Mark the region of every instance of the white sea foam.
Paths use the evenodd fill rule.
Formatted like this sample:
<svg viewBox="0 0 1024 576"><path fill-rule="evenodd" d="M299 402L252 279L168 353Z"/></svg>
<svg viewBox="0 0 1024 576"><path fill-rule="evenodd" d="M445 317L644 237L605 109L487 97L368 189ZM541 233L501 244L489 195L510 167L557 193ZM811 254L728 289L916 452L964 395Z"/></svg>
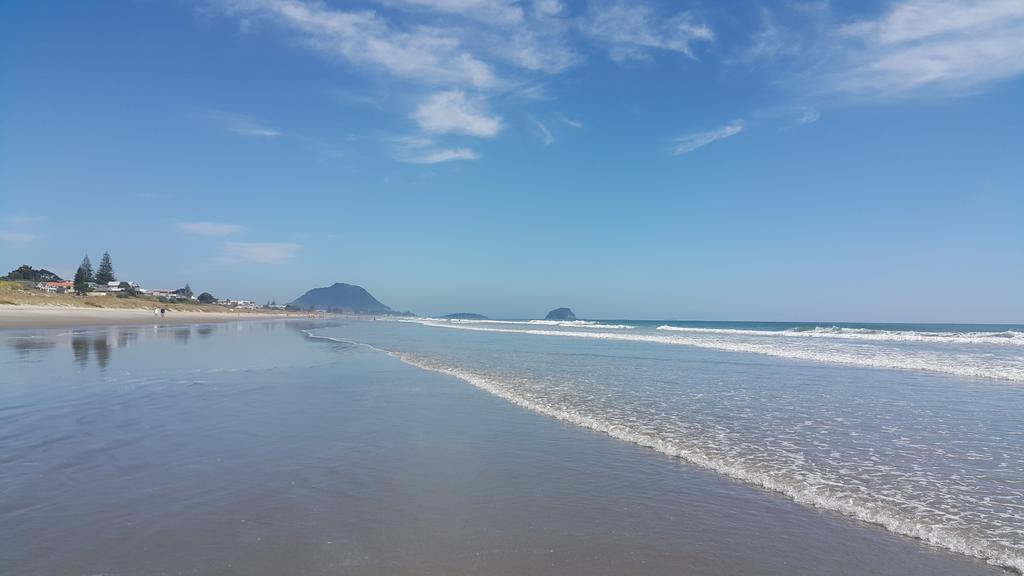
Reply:
<svg viewBox="0 0 1024 576"><path fill-rule="evenodd" d="M892 330L833 326L824 327L818 326L809 329L793 328L785 330L774 330L728 329L661 325L656 330L674 332L704 334L721 334L755 336L829 338L891 342L913 342L936 343L1013 345L1024 346L1024 332L1014 331L990 332L967 332Z"/></svg>
<svg viewBox="0 0 1024 576"><path fill-rule="evenodd" d="M439 323L474 325L521 325L544 326L575 328L597 328L621 330L635 329L636 326L621 324L602 323L598 321L582 320L569 321L565 320L503 320L481 319L435 318L417 318L413 319L400 319L400 321L407 322L420 323L425 321Z"/></svg>
<svg viewBox="0 0 1024 576"><path fill-rule="evenodd" d="M973 524L973 513L951 504L951 509L934 507L895 484L881 485L868 490L857 480L847 481L846 467L856 467L851 461L841 460L832 464L830 471L815 469L815 465L803 461L801 448L791 446L783 452L790 460L780 459L778 450L765 457L751 457L751 454L765 454L766 445L752 450L739 439L712 429L701 431L683 427L673 421L652 420L622 403L603 404L604 393L590 390L584 397L561 396L557 386L527 381L535 378L453 365L451 361L421 355L385 350L367 345L391 355L411 366L453 376L524 408L673 456L744 482L780 493L799 503L830 510L885 527L892 532L917 538L955 552L984 559L988 562L1024 573L1024 546L1013 526L1020 513L1011 511L1002 526L988 526L982 529ZM871 457L872 463L860 473L888 477L898 471ZM903 477L903 481L933 483L935 478L926 474L923 480L912 480L914 476ZM782 447L789 446L785 440L776 439ZM949 490L956 490L958 481L954 481ZM319 336L341 342L345 340Z"/></svg>
<svg viewBox="0 0 1024 576"><path fill-rule="evenodd" d="M861 494L830 483L809 483L806 478L797 478L783 472L767 473L717 454L713 446L690 445L677 439L669 440L653 432L636 430L621 424L590 416L575 409L568 409L517 395L498 379L458 368L440 365L406 354L387 352L409 365L453 376L526 409L609 435L615 438L653 449L744 482L783 494L799 503L837 512L884 527L892 532L920 539L955 552L984 559L990 563L1024 572L1024 556L1020 551L979 537L969 531L936 523L911 515L888 503L867 499Z"/></svg>
<svg viewBox="0 0 1024 576"><path fill-rule="evenodd" d="M873 368L912 370L942 373L965 377L993 379L1024 382L1024 357L1016 356L997 358L987 354L972 354L964 352L938 352L927 350L907 350L893 347L873 346L865 342L857 346L840 342L802 342L792 339L754 337L758 331L700 332L687 330L669 334L555 330L491 327L419 320L422 325L457 329L557 337L569 337L679 345L741 353L752 353L797 360Z"/></svg>

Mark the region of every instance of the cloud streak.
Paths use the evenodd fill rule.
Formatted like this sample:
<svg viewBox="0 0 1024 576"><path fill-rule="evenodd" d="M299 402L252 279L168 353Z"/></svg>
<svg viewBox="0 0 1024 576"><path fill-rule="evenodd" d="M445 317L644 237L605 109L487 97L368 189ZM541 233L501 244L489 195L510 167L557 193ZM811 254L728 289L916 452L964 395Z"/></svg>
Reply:
<svg viewBox="0 0 1024 576"><path fill-rule="evenodd" d="M213 237L223 237L238 234L244 231L244 227L240 225L234 224L205 221L194 221L192 222L177 222L176 225L180 231L188 234Z"/></svg>
<svg viewBox="0 0 1024 576"><path fill-rule="evenodd" d="M545 146L550 145L555 142L555 138L551 132L543 122L538 119L534 118L533 121L540 135Z"/></svg>
<svg viewBox="0 0 1024 576"><path fill-rule="evenodd" d="M650 59L650 49L678 52L694 58L693 45L700 42L712 42L715 38L713 31L689 12L682 12L672 15L658 15L652 7L642 2L631 2L622 0L592 3L585 18L580 25L581 32L590 38L610 44L609 55L614 61L641 60Z"/></svg>
<svg viewBox="0 0 1024 576"><path fill-rule="evenodd" d="M407 156L404 161L417 164L435 164L458 160L475 160L479 158L478 154L472 150L467 148L448 148L444 149L429 150Z"/></svg>
<svg viewBox="0 0 1024 576"><path fill-rule="evenodd" d="M246 116L219 111L209 111L202 115L227 132L246 137L268 139L274 139L283 136L282 132L276 129L270 127L255 119Z"/></svg>
<svg viewBox="0 0 1024 576"><path fill-rule="evenodd" d="M1024 0L906 0L896 4L876 19L862 20L841 26L837 31L841 41L837 51L838 65L826 76L827 90L871 99L922 96L962 95L977 92L991 84L1024 73Z"/></svg>
<svg viewBox="0 0 1024 576"><path fill-rule="evenodd" d="M416 136L406 136L391 140L396 152L395 158L402 162L417 164L435 164L459 160L477 160L479 156L474 150L463 147L444 148L438 146L436 142L431 138Z"/></svg>
<svg viewBox="0 0 1024 576"><path fill-rule="evenodd" d="M717 141L732 137L738 134L744 130L744 124L742 120L734 120L728 124L719 128L710 131L688 134L678 138L675 142L671 150L672 155L680 155L687 154Z"/></svg>
<svg viewBox="0 0 1024 576"><path fill-rule="evenodd" d="M22 232L6 230L0 230L0 241L12 244L24 244L33 242L37 240L37 236L33 234Z"/></svg>
<svg viewBox="0 0 1024 576"><path fill-rule="evenodd" d="M263 264L279 264L293 257L302 246L292 243L239 242L228 242L223 245L222 262L231 263L245 262Z"/></svg>
<svg viewBox="0 0 1024 576"><path fill-rule="evenodd" d="M402 29L396 28L374 11L350 11L330 8L325 4L295 0L225 0L222 4L228 13L250 20L265 22L292 30L307 47L330 57L339 57L354 64L384 71L396 77L431 85L453 85L485 88L497 85L496 77L490 66L477 58L464 48L458 36L444 29L425 25Z"/></svg>

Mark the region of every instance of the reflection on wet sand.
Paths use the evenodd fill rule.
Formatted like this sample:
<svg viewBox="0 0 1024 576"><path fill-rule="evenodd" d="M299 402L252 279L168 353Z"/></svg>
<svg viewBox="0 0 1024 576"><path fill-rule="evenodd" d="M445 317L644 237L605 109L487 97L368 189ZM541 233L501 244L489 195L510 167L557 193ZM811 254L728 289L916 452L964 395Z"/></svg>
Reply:
<svg viewBox="0 0 1024 576"><path fill-rule="evenodd" d="M187 344L192 334L191 327L178 327L173 330L173 335L176 340L184 344Z"/></svg>
<svg viewBox="0 0 1024 576"><path fill-rule="evenodd" d="M191 327L159 327L125 326L84 331L78 330L68 332L36 333L31 335L15 334L3 338L5 345L15 351L16 358L20 361L44 361L49 352L61 345L69 348L76 363L83 368L87 366L91 358L95 358L97 366L102 370L106 370L110 363L113 350L131 348L141 340L173 338L179 342L187 344L191 335ZM207 336L212 333L213 327L203 325L200 329L200 334Z"/></svg>
<svg viewBox="0 0 1024 576"><path fill-rule="evenodd" d="M103 334L95 335L92 339L92 346L99 366L101 370L106 370L109 364L111 348L107 339L108 335L105 333Z"/></svg>
<svg viewBox="0 0 1024 576"><path fill-rule="evenodd" d="M88 338L85 334L80 334L76 333L72 335L71 342L71 346L74 357L80 366L84 368L88 363L90 352L90 348Z"/></svg>
<svg viewBox="0 0 1024 576"><path fill-rule="evenodd" d="M14 331L4 334L0 332L0 338L6 346L15 352L15 358L21 362L44 362L53 350L62 346L70 349L74 360L81 368L86 368L93 359L102 372L110 366L114 349L129 349L145 341L173 339L177 343L188 345L194 333L205 340L221 330L246 331L258 326L267 331L277 330L279 322L267 322L251 325L243 323L233 324L212 324L165 326L161 325L145 326L138 325L62 331L55 330L26 332ZM291 328L302 329L309 326L304 325Z"/></svg>
<svg viewBox="0 0 1024 576"><path fill-rule="evenodd" d="M32 336L15 336L7 339L7 345L15 351L16 358L20 361L41 361L46 352L50 351L57 346L57 342L51 338Z"/></svg>

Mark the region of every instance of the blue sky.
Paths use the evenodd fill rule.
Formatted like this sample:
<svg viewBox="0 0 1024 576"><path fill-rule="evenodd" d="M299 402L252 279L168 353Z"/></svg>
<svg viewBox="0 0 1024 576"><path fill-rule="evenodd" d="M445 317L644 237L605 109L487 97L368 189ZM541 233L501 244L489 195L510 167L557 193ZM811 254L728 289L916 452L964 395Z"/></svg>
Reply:
<svg viewBox="0 0 1024 576"><path fill-rule="evenodd" d="M5 2L0 9L0 265L6 270L28 262L69 276L86 251L95 262L109 249L119 276L161 289L190 284L219 296L288 302L309 288L339 281L361 284L390 306L426 314L473 311L499 317L535 317L556 306L571 306L581 317L853 321L1024 322L1024 0L898 0L883 2L690 2L411 0L328 2L309 0L202 0L113 2Z"/></svg>

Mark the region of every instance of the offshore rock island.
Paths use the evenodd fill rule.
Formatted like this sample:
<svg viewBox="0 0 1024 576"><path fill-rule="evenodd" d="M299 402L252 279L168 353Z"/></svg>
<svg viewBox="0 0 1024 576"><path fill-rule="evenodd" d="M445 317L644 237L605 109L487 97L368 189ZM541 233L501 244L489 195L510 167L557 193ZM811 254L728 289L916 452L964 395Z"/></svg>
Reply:
<svg viewBox="0 0 1024 576"><path fill-rule="evenodd" d="M545 320L575 321L577 318L570 308L565 307L552 310L545 316Z"/></svg>

